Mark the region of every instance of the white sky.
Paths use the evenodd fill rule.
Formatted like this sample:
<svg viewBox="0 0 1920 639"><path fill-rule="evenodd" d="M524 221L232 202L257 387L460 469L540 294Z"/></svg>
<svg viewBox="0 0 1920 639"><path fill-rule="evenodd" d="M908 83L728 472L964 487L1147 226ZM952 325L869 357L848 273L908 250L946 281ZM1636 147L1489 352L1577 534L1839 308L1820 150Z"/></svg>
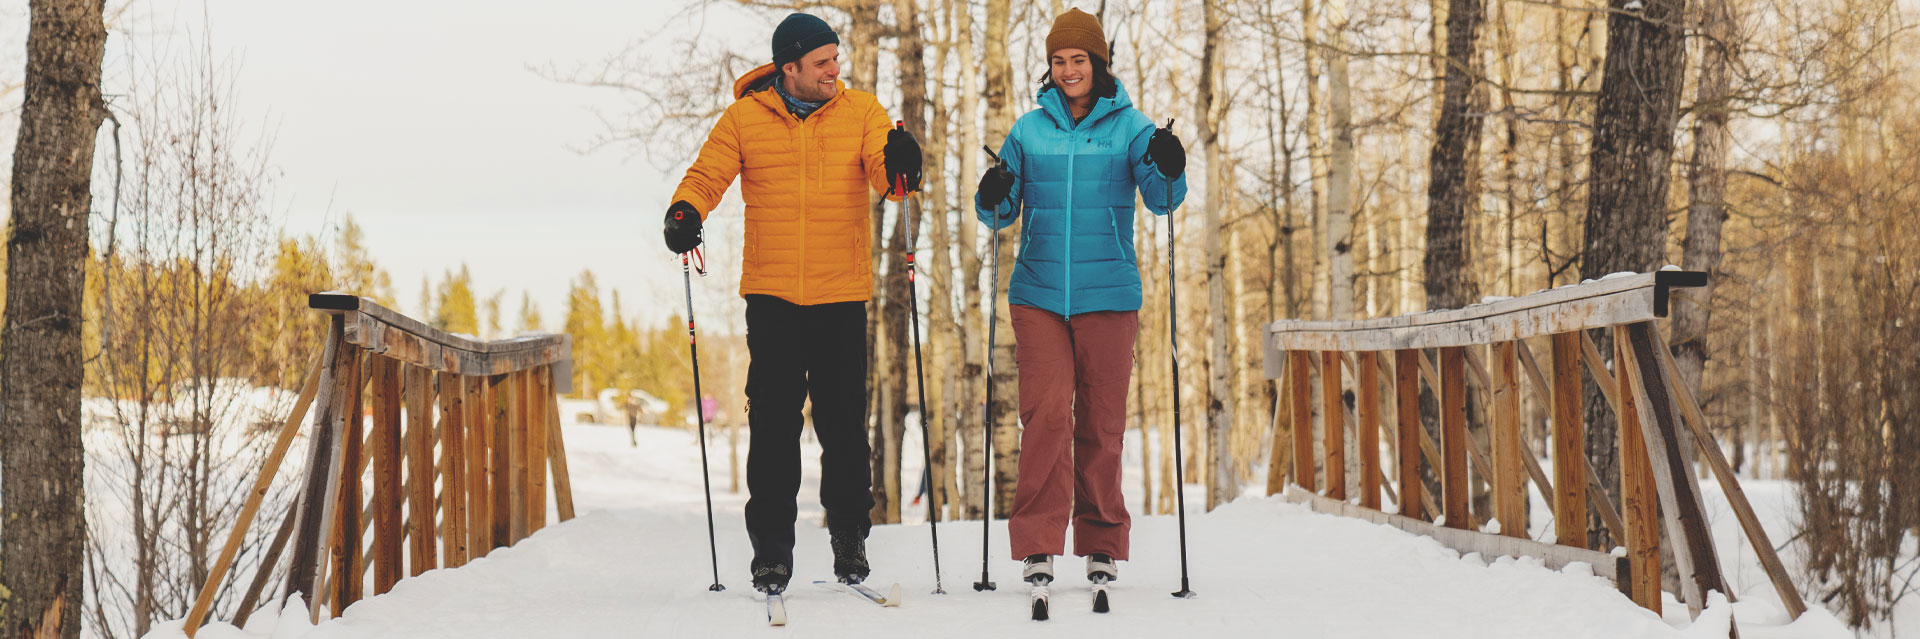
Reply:
<svg viewBox="0 0 1920 639"><path fill-rule="evenodd" d="M626 101L614 91L588 89L549 81L529 69L550 64L563 70L619 52L679 11L681 1L526 0L285 2L253 0L136 0L112 32L106 64L109 94L134 65L128 55L146 55L210 36L209 49L237 62L236 105L241 121L272 137L273 209L288 235L318 234L330 238L340 217L349 213L365 230L369 251L390 274L403 311L417 313L421 279L468 264L480 296L504 288L503 325L514 330L521 290L530 291L551 331L563 320L568 281L591 268L603 289L620 288L628 317L660 318L684 306L678 262L664 250L658 226L674 184L696 148L665 170L625 148L578 153L603 127L593 109L617 113ZM26 0L0 0L0 87L18 81L24 59ZM743 49L770 36L771 22L731 10L712 13L706 31L737 39ZM0 101L0 153L11 158L19 100L18 91ZM696 296L733 295L735 280L718 271Z"/></svg>

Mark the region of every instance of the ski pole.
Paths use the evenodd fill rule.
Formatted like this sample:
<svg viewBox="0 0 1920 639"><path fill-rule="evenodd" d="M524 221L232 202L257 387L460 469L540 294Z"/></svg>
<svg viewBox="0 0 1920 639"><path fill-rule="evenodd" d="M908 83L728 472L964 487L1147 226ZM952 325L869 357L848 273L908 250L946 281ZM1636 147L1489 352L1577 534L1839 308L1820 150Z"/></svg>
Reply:
<svg viewBox="0 0 1920 639"><path fill-rule="evenodd" d="M708 591L719 592L726 590L719 580L717 565L717 543L715 539L707 449L704 427L704 408L701 396L694 314L691 289L691 257L701 255L698 247L681 255L688 303L688 332L695 394L693 400L696 410L696 420L701 452L703 489L705 496L706 512L710 551L714 580ZM705 277L704 260L701 256L699 272ZM685 214L676 212L677 217Z"/></svg>
<svg viewBox="0 0 1920 639"><path fill-rule="evenodd" d="M993 447L992 426L993 384L993 351L997 329L998 276L1000 229L996 227L989 230L993 233L988 323L989 329L986 351L986 370L987 376L985 397L982 407L982 425L983 457L981 481L982 507L982 571L980 580L973 585L976 591L996 591L996 584L990 580L988 567L990 523L993 517L991 508L993 495L991 477ZM999 168L1007 165L992 149L983 147Z"/></svg>
<svg viewBox="0 0 1920 639"><path fill-rule="evenodd" d="M909 291L911 331L914 351L916 380L921 417L920 422L923 438L923 451L928 482L928 512L936 586L932 594L946 594L942 586L937 529L939 521L939 504L938 487L931 480L931 473L933 468L928 424L930 411L925 394L918 320L915 256L917 248L917 237L908 205L908 196L917 196L917 192L909 190L905 176L896 179L896 186L902 197L900 206L907 237L906 262ZM904 131L904 123L896 120L896 129Z"/></svg>
<svg viewBox="0 0 1920 639"><path fill-rule="evenodd" d="M1181 578L1180 590L1171 594L1177 598L1191 598L1196 596L1189 586L1186 532L1186 512L1184 506L1184 477L1180 412L1177 331L1177 306L1175 270L1174 231L1171 180L1170 177L1164 202L1167 209L1169 322L1173 404L1174 439L1176 468L1176 498L1178 511ZM1164 129L1170 132L1173 121L1171 117ZM1151 156L1144 158L1151 165Z"/></svg>

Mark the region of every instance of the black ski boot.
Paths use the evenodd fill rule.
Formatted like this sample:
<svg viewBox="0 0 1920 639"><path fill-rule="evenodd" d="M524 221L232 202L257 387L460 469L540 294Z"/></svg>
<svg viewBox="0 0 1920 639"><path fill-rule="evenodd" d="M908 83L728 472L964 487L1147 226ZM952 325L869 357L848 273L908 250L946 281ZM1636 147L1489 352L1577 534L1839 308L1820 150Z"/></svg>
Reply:
<svg viewBox="0 0 1920 639"><path fill-rule="evenodd" d="M830 535L830 543L834 556L833 570L839 581L846 584L860 584L870 575L870 567L865 551L864 536L854 531L832 531Z"/></svg>
<svg viewBox="0 0 1920 639"><path fill-rule="evenodd" d="M778 594L784 592L791 578L792 569L790 563L785 561L755 558L751 563L752 582L755 589L768 594Z"/></svg>

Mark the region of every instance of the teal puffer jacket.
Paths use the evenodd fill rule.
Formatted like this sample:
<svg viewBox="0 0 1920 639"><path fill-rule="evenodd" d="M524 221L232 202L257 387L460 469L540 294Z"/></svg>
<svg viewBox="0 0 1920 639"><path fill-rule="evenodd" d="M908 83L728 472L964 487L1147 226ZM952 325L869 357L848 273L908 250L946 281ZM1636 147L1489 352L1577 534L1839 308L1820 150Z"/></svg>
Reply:
<svg viewBox="0 0 1920 639"><path fill-rule="evenodd" d="M1040 107L1022 116L1011 129L999 152L1017 178L1007 200L991 208L976 201L978 220L995 230L1010 225L1017 211L1024 217L1018 255L1009 290L1009 303L1037 307L1066 317L1087 312L1139 310L1143 301L1134 242L1135 190L1151 212L1163 216L1182 202L1186 194L1184 176L1170 180L1144 160L1154 124L1134 108L1124 88L1116 82L1115 96L1097 99L1091 111L1078 123L1073 122L1064 98L1057 89L1044 89L1036 96Z"/></svg>

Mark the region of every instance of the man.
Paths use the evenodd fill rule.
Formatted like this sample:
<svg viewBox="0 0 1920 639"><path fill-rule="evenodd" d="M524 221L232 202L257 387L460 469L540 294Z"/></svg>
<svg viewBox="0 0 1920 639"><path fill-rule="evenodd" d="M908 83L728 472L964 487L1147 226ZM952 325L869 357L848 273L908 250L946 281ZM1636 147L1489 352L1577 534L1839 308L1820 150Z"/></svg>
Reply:
<svg viewBox="0 0 1920 639"><path fill-rule="evenodd" d="M746 222L740 293L745 299L750 363L746 388L750 434L746 523L755 555L750 565L756 590L782 592L791 577L803 403L811 397L814 429L822 447L820 499L826 510L836 575L848 584L862 581L870 572L864 548L872 502L865 407L866 307L873 285L869 188L897 201L903 193L888 186L904 179L908 191L919 188L922 154L912 134L891 129L888 114L871 93L849 90L839 81L839 36L820 18L795 12L775 29L772 41L773 62L746 73L732 87L737 100L727 108L678 187L663 231L670 251L681 254L698 247L702 222L737 176L741 177Z"/></svg>

